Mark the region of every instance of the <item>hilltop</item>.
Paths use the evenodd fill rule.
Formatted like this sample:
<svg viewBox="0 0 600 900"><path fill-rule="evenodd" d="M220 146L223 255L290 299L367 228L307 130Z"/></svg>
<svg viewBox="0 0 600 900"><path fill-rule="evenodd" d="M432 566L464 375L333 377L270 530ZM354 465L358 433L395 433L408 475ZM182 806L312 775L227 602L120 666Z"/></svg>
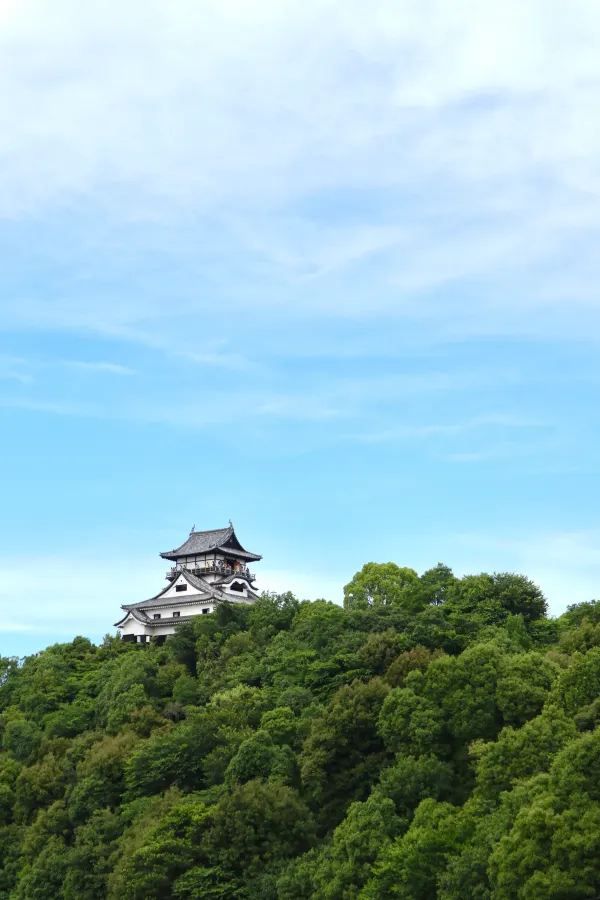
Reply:
<svg viewBox="0 0 600 900"><path fill-rule="evenodd" d="M253 607L221 603L214 614L182 624L164 646L128 644L110 636L97 646L81 636L20 661L3 657L0 672L0 898L81 900L159 898L226 898L463 900L597 897L600 888L600 603L571 606L559 619L549 619L542 591L523 575L486 573L458 579L442 564L421 575L391 564L365 566L346 587L344 608L324 601L301 602L290 594L262 596Z"/></svg>

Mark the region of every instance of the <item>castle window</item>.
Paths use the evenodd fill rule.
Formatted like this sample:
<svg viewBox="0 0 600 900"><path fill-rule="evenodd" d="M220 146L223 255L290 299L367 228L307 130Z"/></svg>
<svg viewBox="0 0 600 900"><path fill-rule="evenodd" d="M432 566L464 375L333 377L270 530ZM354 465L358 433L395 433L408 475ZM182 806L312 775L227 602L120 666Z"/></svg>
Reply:
<svg viewBox="0 0 600 900"><path fill-rule="evenodd" d="M173 618L181 617L180 616L180 612L178 611L174 611L172 614Z"/></svg>
<svg viewBox="0 0 600 900"><path fill-rule="evenodd" d="M180 584L176 585L176 592L186 591L187 589L187 584Z"/></svg>
<svg viewBox="0 0 600 900"><path fill-rule="evenodd" d="M205 609L202 609L202 614L207 614L211 611L207 608L203 608Z"/></svg>
<svg viewBox="0 0 600 900"><path fill-rule="evenodd" d="M160 613L155 613L157 614L153 614L153 619L157 620L162 618Z"/></svg>

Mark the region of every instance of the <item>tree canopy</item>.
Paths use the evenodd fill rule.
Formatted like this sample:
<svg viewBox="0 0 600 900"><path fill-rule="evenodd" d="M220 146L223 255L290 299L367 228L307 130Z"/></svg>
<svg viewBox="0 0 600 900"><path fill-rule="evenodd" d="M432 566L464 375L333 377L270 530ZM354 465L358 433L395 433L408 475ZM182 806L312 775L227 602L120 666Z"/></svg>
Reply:
<svg viewBox="0 0 600 900"><path fill-rule="evenodd" d="M211 898L351 900L465 900L565 900L600 896L600 604L571 605L559 619L548 619L546 599L533 581L511 572L457 577L442 563L423 573L391 563L368 563L346 584L343 607L323 601L301 602L290 594L264 596L252 607L222 604L214 614L182 624L165 645L131 645L109 636L98 646L80 637L21 660L0 658L0 900L101 900Z"/></svg>

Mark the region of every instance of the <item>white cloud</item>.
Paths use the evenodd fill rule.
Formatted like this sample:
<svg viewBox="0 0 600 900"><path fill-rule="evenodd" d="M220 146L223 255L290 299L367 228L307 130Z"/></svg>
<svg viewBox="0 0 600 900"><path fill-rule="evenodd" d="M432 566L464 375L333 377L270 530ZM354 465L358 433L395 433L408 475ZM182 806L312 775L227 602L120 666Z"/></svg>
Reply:
<svg viewBox="0 0 600 900"><path fill-rule="evenodd" d="M141 569L129 565L123 560L113 560L109 566L99 559L77 560L55 556L37 558L33 567L30 559L0 559L0 604L5 611L6 621L0 623L0 631L37 631L47 633L82 634L100 636L113 630L112 624L119 618L120 604L144 599L157 593L163 573L157 563ZM15 598L24 598L17 613L10 619L7 612L14 609Z"/></svg>
<svg viewBox="0 0 600 900"><path fill-rule="evenodd" d="M498 413L487 413L462 421L422 424L400 424L381 430L369 431L347 436L352 440L368 444L434 438L454 437L475 432L480 432L503 430L532 430L547 429L550 425L537 419L529 419L514 414ZM479 454L470 453L465 456L479 459Z"/></svg>
<svg viewBox="0 0 600 900"><path fill-rule="evenodd" d="M65 360L62 364L66 367L84 372L114 375L121 376L129 376L135 374L133 369L127 366L118 363L98 361Z"/></svg>
<svg viewBox="0 0 600 900"><path fill-rule="evenodd" d="M5 633L15 633L36 631L35 626L31 623L19 623L11 621L0 621L0 634Z"/></svg>
<svg viewBox="0 0 600 900"><path fill-rule="evenodd" d="M0 381L15 382L22 385L27 385L32 383L34 379L26 360L18 357L0 355Z"/></svg>
<svg viewBox="0 0 600 900"><path fill-rule="evenodd" d="M175 426L193 430L203 430L219 425L243 423L259 428L275 423L335 424L341 422L358 422L361 429L339 435L339 439L374 444L397 440L458 435L473 431L543 429L540 421L510 414L484 414L459 422L421 424L412 422L382 427L381 416L388 422L388 409L406 400L448 395L464 396L476 390L500 386L506 388L521 384L522 377L518 371L488 366L486 370L475 368L457 372L429 369L422 372L385 375L339 375L328 378L325 385L319 377L309 373L278 386L274 378L237 381L212 386L208 392L199 393L196 380L188 387L178 386L174 394L145 392L140 394L137 382L129 392L119 384L117 393L99 392L91 395L87 390L87 382L78 383L80 397L74 396L72 384L65 398L65 387L59 382L42 396L31 394L0 396L0 408L83 418ZM90 373L96 372L96 364L90 364Z"/></svg>
<svg viewBox="0 0 600 900"><path fill-rule="evenodd" d="M194 222L200 241L219 244L216 279L227 279L227 260L241 252L250 255L269 290L231 291L228 304L258 311L280 309L282 289L307 282L293 302L308 313L424 316L445 333L516 331L589 335L597 313L599 264L590 257L584 279L580 267L588 244L595 249L600 228L600 115L598 111L600 14L594 0L575 0L567 6L554 0L510 0L488 3L407 0L393 4L378 0L367 9L356 0L340 5L328 0L250 4L224 0L79 4L72 0L20 0L3 8L0 30L4 88L0 105L3 154L0 175L0 214L13 219L60 208L79 209L91 203L122 222ZM145 323L152 334L176 314L200 315L211 301L198 295L151 296L147 291L114 300L108 295L88 304L59 297L9 299L11 320L32 326L59 324L118 332ZM316 290L313 283L375 261L378 275L370 292ZM477 300L434 298L441 286L486 280ZM331 217L340 196L374 200L353 216ZM553 270L562 252L559 282ZM530 311L541 314L532 327Z"/></svg>

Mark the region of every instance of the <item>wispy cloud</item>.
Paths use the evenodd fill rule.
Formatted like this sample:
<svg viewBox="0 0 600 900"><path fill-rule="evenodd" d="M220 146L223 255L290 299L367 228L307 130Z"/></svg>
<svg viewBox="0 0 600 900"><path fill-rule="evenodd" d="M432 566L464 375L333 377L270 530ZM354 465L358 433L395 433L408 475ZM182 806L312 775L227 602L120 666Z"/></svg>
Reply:
<svg viewBox="0 0 600 900"><path fill-rule="evenodd" d="M113 362L99 361L64 360L62 363L65 367L85 373L95 374L93 373L123 376L130 376L135 374L135 370L122 364Z"/></svg>
<svg viewBox="0 0 600 900"><path fill-rule="evenodd" d="M0 168L0 375L2 420L19 426L4 447L2 495L11 514L0 529L7 559L0 562L0 590L8 622L65 633L107 630L121 602L150 595L164 577L163 567L129 566L165 520L221 517L245 506L274 546L262 584L339 598L341 584L368 558L402 558L412 566L442 556L459 569L519 568L538 578L557 606L595 593L597 536L567 531L597 514L600 185L600 9L594 0L506 0L502 3L450 3L446 0L330 1L138 0L86 4L72 0L0 0L2 164ZM13 611L23 589L22 537L33 516L43 523L48 558L29 565L23 614ZM123 523L124 543L110 546L117 517ZM309 560L315 579L295 572L297 559ZM84 559L92 530L98 559ZM124 545L142 531L136 550Z"/></svg>
<svg viewBox="0 0 600 900"><path fill-rule="evenodd" d="M142 599L155 593L154 589L162 567L149 565L144 571L134 570L122 559L113 559L109 567L104 561L90 557L85 564L63 556L46 556L39 559L39 564L28 576L29 591L27 606L17 620L6 619L0 622L0 633L38 632L49 633L61 632L70 639L75 633L83 633L99 639L103 634L112 630L112 622L116 621L120 603L130 602L131 598ZM0 558L0 604L14 603L14 597L20 594L26 560L15 558Z"/></svg>
<svg viewBox="0 0 600 900"><path fill-rule="evenodd" d="M377 0L368 17L357 0L335 10L324 0L302 4L265 2L258 12L236 2L161 4L134 0L118 11L111 4L93 7L57 0L50 13L42 0L24 0L5 9L0 44L5 61L0 123L4 144L0 189L0 213L13 220L59 208L100 208L101 216L147 234L157 226L175 275L168 296L153 293L152 273L137 272L145 289L114 293L111 284L91 303L56 293L8 301L10 320L24 327L63 327L160 335L165 327L176 336L175 320L182 312L197 329L218 322L217 308L267 318L291 313L281 296L294 289L293 316L394 316L424 319L440 334L531 333L537 329L582 337L593 334L600 306L594 287L600 274L596 251L600 226L600 132L596 100L600 82L600 14L593 0L578 0L567 9L556 0L449 6L444 0L390 4ZM237 365L238 355L198 350L198 361L211 365ZM136 247L122 242L110 251L123 266L136 257ZM480 288L475 294L438 295L452 285ZM183 265L188 274L184 292L177 274Z"/></svg>
<svg viewBox="0 0 600 900"><path fill-rule="evenodd" d="M30 632L35 630L35 626L30 623L19 623L7 621L0 621L0 634L7 633Z"/></svg>
<svg viewBox="0 0 600 900"><path fill-rule="evenodd" d="M91 417L96 417L96 412L93 407L59 400L47 400L22 397L0 396L0 408L8 410L21 410L36 413L41 413L60 416Z"/></svg>
<svg viewBox="0 0 600 900"><path fill-rule="evenodd" d="M234 373L230 382L217 382L205 390L194 383L184 388L178 385L175 395L141 396L136 384L131 391L121 390L115 394L103 392L91 395L81 386L80 399L73 399L72 385L57 384L51 395L5 395L0 397L0 407L67 416L176 426L196 430L232 422L320 422L351 421L370 422L368 429L363 423L359 430L340 435L339 439L374 444L396 440L455 435L475 430L542 428L544 423L507 413L487 414L456 422L425 423L409 422L383 427L371 424L404 401L439 396L469 394L475 388L519 385L523 376L512 369L485 370L474 369L457 372L429 371L381 375L333 375L324 382L313 375L302 380L282 378L282 387L278 389L273 377L248 379L238 384ZM113 374L112 364L109 369L83 364L83 371ZM116 374L130 374L117 368Z"/></svg>
<svg viewBox="0 0 600 900"><path fill-rule="evenodd" d="M240 353L230 352L223 350L207 350L206 351L173 349L172 347L166 351L177 357L198 366L219 368L235 370L244 370L255 366L249 359Z"/></svg>
<svg viewBox="0 0 600 900"><path fill-rule="evenodd" d="M467 420L456 422L413 424L400 424L377 431L367 431L347 436L349 439L364 443L373 444L406 440L451 437L471 432L495 430L502 429L531 430L548 429L549 425L537 419L528 419L513 414L499 413L486 413ZM480 458L479 453L472 454L466 453L465 458L472 456L476 459Z"/></svg>
<svg viewBox="0 0 600 900"><path fill-rule="evenodd" d="M34 380L33 375L29 369L28 362L23 358L0 355L0 381L10 381L25 385L31 384Z"/></svg>

